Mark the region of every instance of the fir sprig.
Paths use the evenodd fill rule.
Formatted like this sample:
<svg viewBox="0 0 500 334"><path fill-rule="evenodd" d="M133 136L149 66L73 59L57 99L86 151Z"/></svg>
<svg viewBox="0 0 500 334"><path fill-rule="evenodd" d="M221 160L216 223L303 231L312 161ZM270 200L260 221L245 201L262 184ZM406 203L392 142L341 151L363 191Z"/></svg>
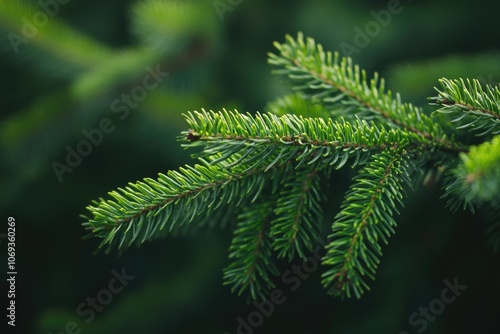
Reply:
<svg viewBox="0 0 500 334"><path fill-rule="evenodd" d="M100 246L123 248L188 227L216 226L210 219L225 221L223 209L237 218L233 241L230 247L230 263L224 271L225 282L240 294L248 290L252 299L265 298L274 285L273 276L279 274L272 258L306 258L321 238L323 218L322 203L327 201L322 192L323 185L335 170L348 166L360 168L334 220L322 264L327 268L322 281L329 293L335 296L360 298L369 288L369 280L373 280L382 254L382 245L395 233L396 221L394 217L402 207L407 190L412 188L412 176L430 167L430 174L446 174L443 184L444 194L451 208L488 206L498 211L500 200L498 196L500 173L500 136L472 146L455 139L452 127L441 119L424 114L418 107L402 102L399 95L385 90L384 81L375 74L371 80L351 59L323 51L322 46L300 35L295 39L288 36L285 44L276 43L279 54L270 54L270 63L281 68L275 72L285 75L299 92L268 104L268 112L252 114L233 111L195 111L184 114L189 128L180 138L186 148L195 148L200 164L161 174L158 180L147 179L110 193L112 200L101 200L88 207L91 215L84 224L91 234L103 239ZM455 117L452 123L459 123L458 133L481 129L484 134L497 134L500 95L497 88L481 89L477 82L443 80L443 89L431 102L442 106L438 111ZM488 231L494 239L493 244L498 246L498 224L493 223Z"/></svg>
<svg viewBox="0 0 500 334"><path fill-rule="evenodd" d="M413 132L392 128L358 119L352 122L342 119L335 121L331 119L309 118L288 114L280 117L270 113L253 115L229 111L212 112L203 110L199 112L190 112L184 116L191 130L184 132L188 147L203 146L203 151L195 155L199 157L215 157L211 163L216 163L243 151L245 152L236 162L243 165L253 162L250 168L263 165L269 168L276 164L281 164L291 160L297 161L299 168L303 163L312 164L316 162L319 169L332 166L338 169L343 167L349 158L354 158L352 166L365 163L370 155L387 149L402 148L425 151L429 153L441 149L447 151L449 147L443 147L440 142L432 141Z"/></svg>
<svg viewBox="0 0 500 334"><path fill-rule="evenodd" d="M237 291L239 295L248 289L251 297L254 299L266 299L269 292L275 286L271 276L275 276L279 273L277 268L272 259L272 240L270 237L269 227L274 215L273 208L270 201L258 203L249 208L245 209L243 213L238 216L238 223L235 230L235 236L229 249L230 253L229 257L232 262L224 271L225 284L232 285L232 292Z"/></svg>
<svg viewBox="0 0 500 334"><path fill-rule="evenodd" d="M223 204L239 205L243 198L256 198L262 189L264 179L258 176L259 170L246 171L242 168L234 167L230 172L225 168L218 166L210 166L206 163L193 167L187 166L177 171L170 171L166 174L160 174L157 180L147 178L109 193L113 199L96 201L86 208L94 215L84 225L93 235L103 239L99 247L108 246L108 251L115 246L120 249L127 248L134 243L141 244L154 237L162 237L176 226L191 222L201 214L208 214Z"/></svg>
<svg viewBox="0 0 500 334"><path fill-rule="evenodd" d="M360 298L364 291L370 288L363 277L373 279L382 254L380 241L387 243L387 238L394 234L396 223L393 217L393 212L398 212L397 207L403 205L402 201L405 193L405 188L411 187L411 181L409 175L409 164L403 152L386 152L373 156L369 163L363 168L355 178L355 182L350 188L332 226L331 242L326 246L327 252L323 259L323 264L330 267L323 275L323 283L330 293L334 295Z"/></svg>
<svg viewBox="0 0 500 334"><path fill-rule="evenodd" d="M465 129L475 132L477 136L483 136L489 134L496 134L500 133L500 91L498 87L493 87L487 84L484 88L477 79L469 80L458 79L452 80L444 78L439 80L442 89L436 89L439 95L430 99L434 104L441 105L437 112L448 115L451 119L451 122L460 130Z"/></svg>
<svg viewBox="0 0 500 334"><path fill-rule="evenodd" d="M373 78L369 80L365 70L361 70L358 65L354 65L350 57L341 58L338 53L325 52L320 44L316 44L312 38L304 39L303 35L299 33L297 39L287 36L285 44L274 43L280 54L269 53L269 63L281 68L272 72L288 77L293 84L295 90L303 91L312 101L319 101L330 108L333 114L339 114L343 116L360 117L364 119L375 119L383 124L400 127L451 148L459 149L459 146L447 137L439 123L423 113L421 109L410 104L402 102L400 94L393 94L390 90L386 91L384 78L379 78L378 73L374 73Z"/></svg>
<svg viewBox="0 0 500 334"><path fill-rule="evenodd" d="M472 146L469 152L460 154L460 160L455 167L449 170L445 184L445 195L449 200L449 205L454 211L460 207L469 208L472 212L476 206L480 206L485 203L495 204L500 203L500 196L498 190L500 187L500 136L498 135L489 142L485 142L476 146Z"/></svg>
<svg viewBox="0 0 500 334"><path fill-rule="evenodd" d="M287 257L290 261L297 255L301 258L305 259L308 252L312 251L320 236L320 225L316 222L323 221L323 215L321 204L324 198L320 185L321 179L317 169L305 168L296 171L297 175L291 174L283 183L282 189L279 194L275 211L276 219L272 222L271 235L274 239L273 248L277 253L277 257Z"/></svg>

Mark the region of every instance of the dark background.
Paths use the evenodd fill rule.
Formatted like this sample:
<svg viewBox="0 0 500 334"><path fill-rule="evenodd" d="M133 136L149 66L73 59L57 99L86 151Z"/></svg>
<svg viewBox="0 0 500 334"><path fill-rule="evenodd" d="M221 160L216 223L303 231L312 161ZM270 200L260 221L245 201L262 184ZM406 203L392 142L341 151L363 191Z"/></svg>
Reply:
<svg viewBox="0 0 500 334"><path fill-rule="evenodd" d="M271 75L266 53L274 52L273 41L283 41L286 33L294 36L299 31L321 43L328 50L339 51L342 42L354 45L355 27L362 29L374 19L370 12L386 9L389 1L243 1L219 18L211 0L191 2L203 9L190 26L168 21L164 30L173 42L163 50L158 49L152 61L124 59L110 54L88 64L90 48L82 48L84 38L113 52L136 49L151 42L134 32L134 1L72 1L63 5L48 26L59 21L79 36L52 45L42 30L16 53L6 36L23 26L18 17L7 15L6 6L29 1L0 1L0 158L0 213L5 224L0 231L6 233L7 216L15 217L17 224L17 327L4 333L64 333L68 323L75 322L77 327L65 332L86 333L237 333L238 317L246 318L256 308L222 285L222 270L228 263L227 256L232 234L231 229L203 230L192 236L167 237L124 252L94 255L98 240L81 240L86 233L81 224L86 205L117 187L193 162L175 139L186 127L181 114L190 110L231 108L252 112L265 110L267 102L289 92L287 85ZM338 300L330 298L320 284L321 267L292 292L276 280L286 293L286 301L276 309L254 333L416 333L420 326L411 326L408 317L440 296L446 279L468 286L465 291L427 326L424 333L498 333L500 316L499 259L488 245L481 213L458 212L454 214L447 210L438 185L420 187L409 196L398 220L398 229L387 245L372 289L359 300ZM401 1L403 8L353 59L370 73L378 70L392 90L401 92L404 100L425 106L439 77L470 77L492 85L500 81L498 6L495 1L414 1ZM96 128L103 117L111 118L116 128L70 173L65 173L60 183L52 168L53 161L64 163L67 145L74 148L83 139L82 130ZM110 109L111 102L141 82L147 66L159 65L171 74L122 121ZM122 271L136 277L88 324L76 311L78 305L108 286L113 270ZM325 237L353 173L346 169L333 175L326 206ZM0 243L2 263L6 263L4 233ZM281 273L290 268L293 263L279 262ZM53 36L56 42L64 30L60 27ZM87 73L93 73L93 82L84 81ZM34 0L34 13L40 9ZM2 278L2 296L6 286Z"/></svg>

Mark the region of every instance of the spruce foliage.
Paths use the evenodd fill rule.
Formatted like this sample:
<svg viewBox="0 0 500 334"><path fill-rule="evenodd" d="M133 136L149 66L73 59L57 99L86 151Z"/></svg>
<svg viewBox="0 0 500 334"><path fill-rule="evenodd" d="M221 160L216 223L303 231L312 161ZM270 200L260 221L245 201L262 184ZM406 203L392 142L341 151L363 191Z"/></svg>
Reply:
<svg viewBox="0 0 500 334"><path fill-rule="evenodd" d="M483 86L477 81L442 79L436 96L429 99L438 108L433 115L427 115L419 107L403 102L401 96L386 89L384 80L375 73L370 77L349 59L323 50L322 46L299 33L295 39L288 35L284 43L276 43L277 54L269 54L269 63L276 67L274 73L282 76L292 84L295 93L270 103L266 112L252 114L235 111L192 111L185 114L188 129L179 139L186 148L194 148L198 164L162 174L155 180L148 178L111 192L109 199L101 199L88 206L89 215L83 224L90 234L101 239L100 247L123 249L177 231L185 226L194 229L207 225L215 226L232 214L236 219L234 238L229 250L229 264L224 271L225 283L238 293L248 292L253 299L264 298L274 285L273 278L279 271L273 261L277 258L305 258L319 242L323 223L324 186L337 169L348 167L355 168L357 173L333 222L322 263L324 267L322 283L332 296L360 298L375 278L383 247L396 229L396 215L403 206L406 193L412 190L418 175L427 172L445 171L443 194L451 209L489 207L492 224L488 230L494 246L498 249L498 218L500 178L500 93L497 87ZM468 132L476 134L480 141L468 136Z"/></svg>

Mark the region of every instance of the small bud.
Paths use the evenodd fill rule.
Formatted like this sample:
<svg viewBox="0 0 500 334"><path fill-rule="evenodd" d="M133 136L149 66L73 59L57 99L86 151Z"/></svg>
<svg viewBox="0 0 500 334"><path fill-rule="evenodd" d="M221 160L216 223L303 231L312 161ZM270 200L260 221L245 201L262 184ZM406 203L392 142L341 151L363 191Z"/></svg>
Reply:
<svg viewBox="0 0 500 334"><path fill-rule="evenodd" d="M201 137L200 135L193 130L191 129L189 129L187 134L186 139L192 142L199 140Z"/></svg>

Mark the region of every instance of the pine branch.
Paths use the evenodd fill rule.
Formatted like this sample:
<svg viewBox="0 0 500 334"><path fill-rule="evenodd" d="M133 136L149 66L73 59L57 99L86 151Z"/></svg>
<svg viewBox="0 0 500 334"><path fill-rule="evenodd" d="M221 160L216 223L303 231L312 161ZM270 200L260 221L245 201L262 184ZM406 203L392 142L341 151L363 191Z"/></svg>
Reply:
<svg viewBox="0 0 500 334"><path fill-rule="evenodd" d="M359 298L369 287L364 278L366 276L373 280L382 253L379 240L387 244L387 238L393 234L396 223L393 217L393 211L397 212L397 206L403 206L404 188L411 186L408 171L409 165L403 152L384 152L372 157L370 161L359 173L355 179L356 181L350 188L341 207L341 211L336 217L332 227L331 241L326 247L328 251L323 260L323 264L332 267L324 273L322 282L330 294L336 296L349 297L353 295Z"/></svg>
<svg viewBox="0 0 500 334"><path fill-rule="evenodd" d="M299 169L289 176L283 183L282 189L279 193L275 211L276 217L272 224L271 235L274 240L273 245L273 249L278 252L278 257L286 257L291 261L297 253L300 258L306 259L306 251L312 252L315 243L318 239L320 232L320 225L323 221L323 214L320 202L324 199L320 187L320 178L317 168L304 167Z"/></svg>
<svg viewBox="0 0 500 334"><path fill-rule="evenodd" d="M490 142L485 142L477 146L472 146L469 152L460 154L461 162L447 173L444 197L449 199L448 204L453 211L461 207L468 208L474 213L474 206L479 206L488 202L493 204L500 203L500 197L499 193L500 185L500 136L498 135Z"/></svg>
<svg viewBox="0 0 500 334"><path fill-rule="evenodd" d="M203 147L203 151L194 156L209 159L213 165L239 153L236 164L245 165L250 169L261 166L268 169L276 165L281 165L289 161L297 161L297 167L318 162L317 169L332 167L339 169L344 166L350 157L354 159L352 166L365 163L371 154L397 148L418 152L423 156L436 150L444 149L439 142L434 142L412 132L407 132L397 129L389 129L358 119L352 123L342 120L338 121L308 118L292 115L277 116L269 113L253 115L228 111L216 112L203 110L199 112L188 113L185 117L190 129L182 139L189 142L185 147Z"/></svg>
<svg viewBox="0 0 500 334"><path fill-rule="evenodd" d="M274 43L281 55L269 54L269 63L280 67L283 69L273 71L273 73L287 76L295 84L294 89L301 91L313 101L319 101L344 117L356 115L364 119L375 119L380 122L405 129L428 139L436 141L452 150L462 150L463 148L445 135L440 125L422 112L419 108L407 103L402 103L400 95L396 94L394 99L391 91L385 92L385 82L375 73L372 79L368 82L366 72L353 63L351 58L340 58L338 53L324 52L323 47L309 38L306 41L300 32L295 40L289 35L285 44Z"/></svg>
<svg viewBox="0 0 500 334"><path fill-rule="evenodd" d="M484 89L477 79L469 80L458 79L452 80L443 78L440 79L441 89L435 88L439 95L431 98L432 104L443 106L436 111L448 115L451 119L451 123L456 123L459 130L467 130L476 132L481 131L477 136L483 136L489 134L500 134L500 91L498 87L493 87L486 84Z"/></svg>
<svg viewBox="0 0 500 334"><path fill-rule="evenodd" d="M238 216L238 223L234 234L234 238L229 250L231 251L229 258L233 261L224 271L225 284L232 285L232 292L237 291L239 295L248 290L252 299L266 299L270 290L275 286L269 275L278 275L278 271L271 258L272 247L269 232L269 226L274 215L273 208L269 200L265 200L246 209L243 213Z"/></svg>
<svg viewBox="0 0 500 334"><path fill-rule="evenodd" d="M135 243L139 245L150 239L163 236L173 229L174 225L182 225L193 221L203 214L209 214L223 204L239 205L243 198L255 198L260 194L266 179L259 174L260 170L245 171L241 168L235 167L229 170L224 166L210 166L206 164L200 165L188 166L177 171L170 171L165 175L160 173L157 181L146 177L143 182L129 183L129 187L108 193L114 200L105 200L95 201L87 209L91 214L91 218L83 217L88 221L83 224L94 236L103 239L99 248L106 246L108 252L113 246L123 250Z"/></svg>
<svg viewBox="0 0 500 334"><path fill-rule="evenodd" d="M318 236L323 218L320 203L322 199L320 174L328 175L334 170L349 165L362 167L345 196L340 212L336 215L323 263L329 268L323 275L322 282L331 295L345 297L360 297L369 288L367 279L374 279L382 252L382 246L394 232L396 224L393 216L403 204L406 188L412 188L409 173L429 165L437 166L438 175L445 174L444 194L453 210L461 206L473 208L485 204L498 211L500 182L500 135L473 147L456 142L450 134L450 127L441 125L410 104L402 104L399 95L384 90L384 81L375 74L371 80L349 59L326 53L310 39L305 41L300 33L296 41L287 36L287 44L275 44L282 55L270 55L270 63L283 67L277 72L284 74L298 85L299 93L276 101L267 106L271 112L253 115L224 110L219 112L195 111L184 115L189 127L180 137L184 147L199 149L195 155L201 164L160 175L158 180L147 179L110 193L112 200L101 200L88 207L92 217L83 225L94 235L102 239L101 246L124 248L167 234L224 224L236 215L237 224L230 252L231 263L224 271L225 282L240 294L248 290L252 299L265 298L274 285L271 278L278 272L271 259L273 250L280 257L305 257L306 251L311 250ZM455 118L464 128L488 130L481 134L496 133L500 96L498 89L488 88L484 91L476 82L447 81L438 98L430 99L443 106L440 110L455 114L460 110L466 116ZM498 243L498 225L494 222L488 232ZM462 124L468 116L479 120Z"/></svg>

